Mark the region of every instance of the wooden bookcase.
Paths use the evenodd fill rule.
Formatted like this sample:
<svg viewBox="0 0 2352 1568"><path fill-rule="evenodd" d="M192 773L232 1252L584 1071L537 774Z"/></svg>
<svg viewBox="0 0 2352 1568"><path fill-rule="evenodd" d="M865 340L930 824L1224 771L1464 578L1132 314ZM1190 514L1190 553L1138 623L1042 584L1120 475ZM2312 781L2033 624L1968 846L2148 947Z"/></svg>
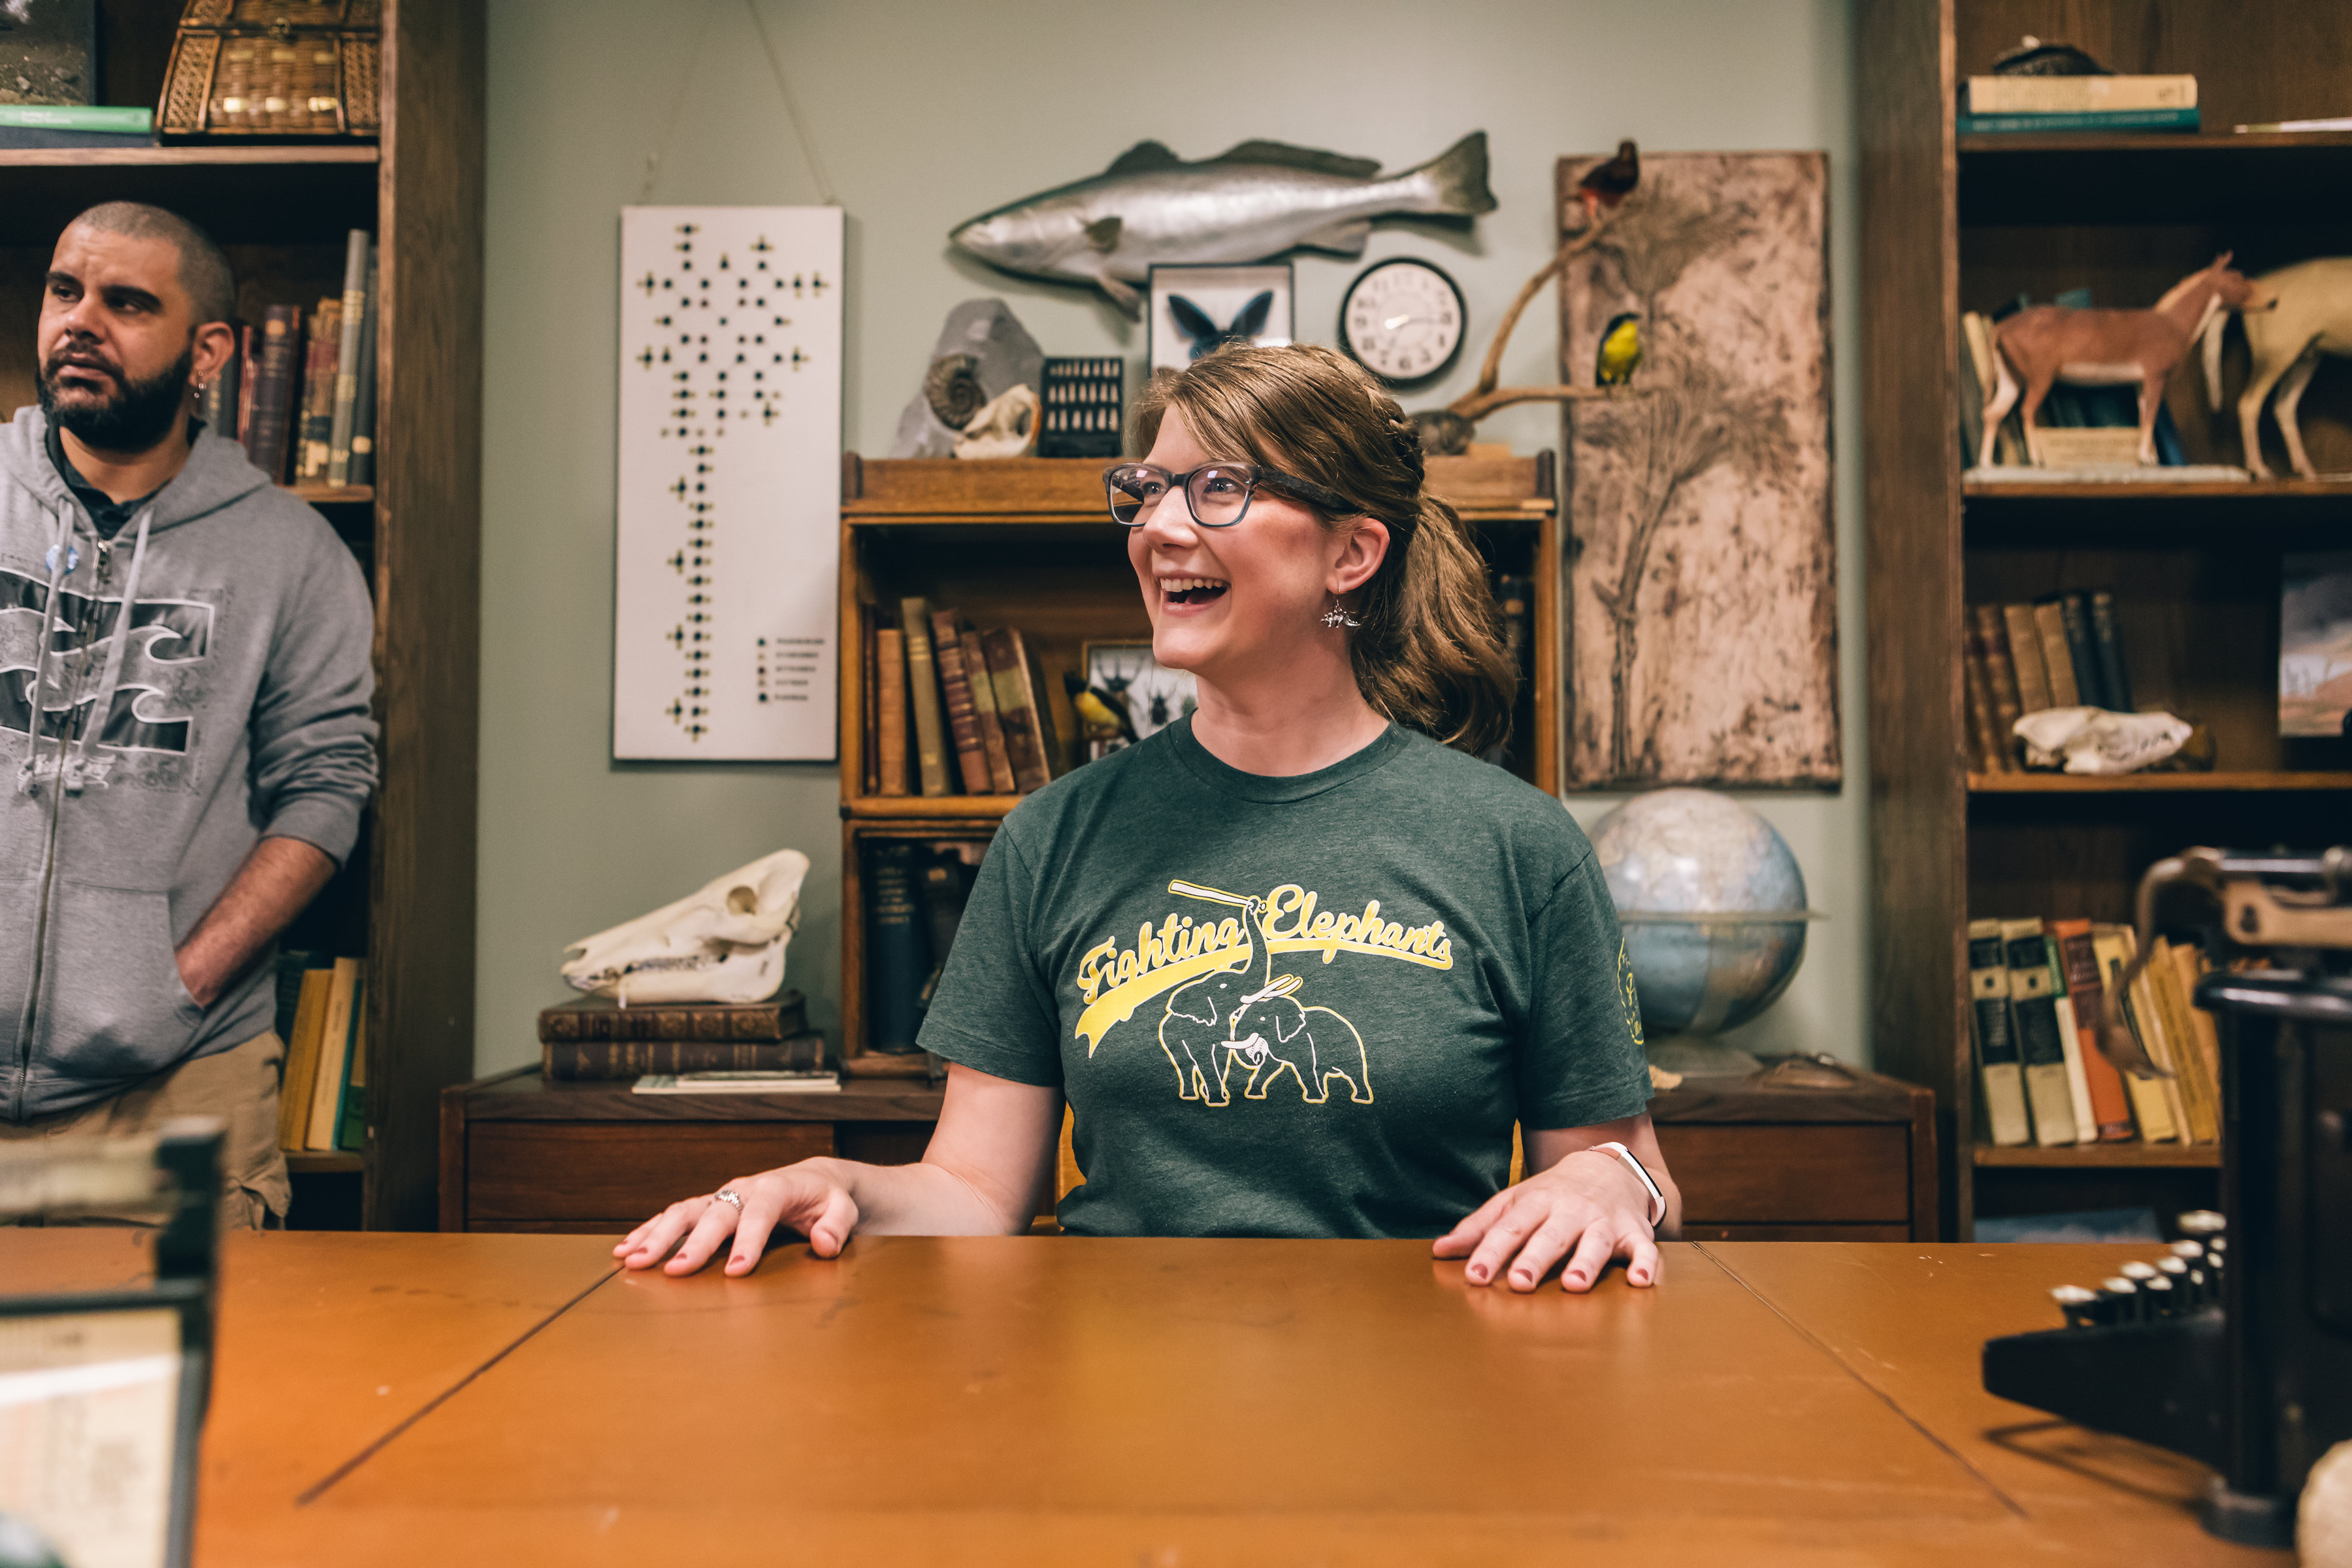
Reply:
<svg viewBox="0 0 2352 1568"><path fill-rule="evenodd" d="M842 793L842 1051L856 1073L920 1073L923 1058L869 1056L865 1050L866 994L860 851L868 839L987 839L1020 795L882 796L866 794L863 636L877 610L915 594L961 611L972 625L1017 626L1040 659L1063 736L1076 728L1061 683L1063 671L1079 668L1087 641L1150 639L1150 626L1118 527L1109 520L1100 478L1106 461L1083 459L871 460L845 456L841 542L840 772ZM1556 793L1560 762L1558 582L1561 557L1551 456L1506 458L1439 458L1429 460L1429 486L1469 521L1491 569L1530 577L1533 677L1522 690L1508 766L1540 788Z"/></svg>
<svg viewBox="0 0 2352 1568"><path fill-rule="evenodd" d="M1945 1234L1970 1237L1975 1216L2145 1203L2160 1209L2213 1200L2218 1152L2209 1145L1994 1150L1977 1142L1963 927L1969 916L2131 918L2134 889L2148 863L2186 846L2337 843L2352 820L2352 744L2276 735L2280 554L2289 550L2345 547L2352 480L2005 487L1966 480L1958 435L1959 313L2087 284L2101 305L2142 305L2224 249L2251 275L2313 256L2352 254L2352 221L2326 195L2352 182L2352 135L2233 135L2230 125L2339 113L2352 69L2352 12L2330 0L2286 0L2256 8L2077 0L2055 12L2037 0L1864 0L1855 35L1861 195L1875 1066L1936 1089L1947 1151ZM2085 587L2113 588L2137 700L2210 726L2220 754L2215 773L2097 779L1968 773L1961 648L1964 605ZM1956 88L2028 33L2083 47L2116 71L2194 73L2207 132L2193 135L1956 136ZM2193 365L2176 375L2167 400L2190 462L2241 462L2234 403L2245 378L2244 349L2231 336L2220 414L2209 410ZM2322 475L2352 470L2352 375L2323 368L2301 406L2304 437ZM2274 470L2292 473L2267 418L2263 434Z"/></svg>
<svg viewBox="0 0 2352 1568"><path fill-rule="evenodd" d="M299 489L360 554L373 590L383 780L351 860L286 941L367 959L369 1137L364 1153L295 1154L296 1222L425 1229L436 1223L438 1090L472 1077L485 38L482 9L460 0L383 0L382 137L377 143L200 144L117 150L0 150L0 413L35 402L34 325L52 244L74 214L102 200L131 199L163 205L203 225L227 250L238 274L240 315L258 321L266 304L310 303L340 291L346 231L366 227L378 237L381 296L376 474L373 487ZM153 107L182 5L155 0L111 0L103 9L102 103Z"/></svg>

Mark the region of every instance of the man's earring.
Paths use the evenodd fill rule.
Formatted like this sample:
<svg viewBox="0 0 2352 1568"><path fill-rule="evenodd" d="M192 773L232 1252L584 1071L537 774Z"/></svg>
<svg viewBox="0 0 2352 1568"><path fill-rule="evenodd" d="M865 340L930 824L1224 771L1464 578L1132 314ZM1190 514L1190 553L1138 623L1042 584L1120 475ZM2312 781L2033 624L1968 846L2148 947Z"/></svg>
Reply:
<svg viewBox="0 0 2352 1568"><path fill-rule="evenodd" d="M1362 624L1360 620L1348 615L1335 595L1331 606L1320 618L1322 626L1332 628L1360 628Z"/></svg>

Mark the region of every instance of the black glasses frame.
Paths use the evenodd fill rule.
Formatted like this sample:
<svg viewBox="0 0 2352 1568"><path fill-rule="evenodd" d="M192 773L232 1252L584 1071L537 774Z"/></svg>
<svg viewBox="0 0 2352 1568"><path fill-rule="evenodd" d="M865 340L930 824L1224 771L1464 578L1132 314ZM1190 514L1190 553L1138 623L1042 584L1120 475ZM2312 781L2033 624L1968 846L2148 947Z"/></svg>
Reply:
<svg viewBox="0 0 2352 1568"><path fill-rule="evenodd" d="M1257 489L1262 487L1341 515L1360 510L1335 492L1304 479L1254 464L1217 462L1178 474L1143 463L1119 463L1106 469L1103 476L1107 499L1114 522L1129 531L1144 525L1144 508L1137 507L1132 520L1120 517L1118 476L1139 472L1158 475L1166 481L1169 491L1183 494L1188 516L1196 526L1223 530L1238 525L1247 514ZM1227 522L1209 522L1201 518L1190 489L1195 477L1221 470L1244 485L1244 498L1240 510Z"/></svg>

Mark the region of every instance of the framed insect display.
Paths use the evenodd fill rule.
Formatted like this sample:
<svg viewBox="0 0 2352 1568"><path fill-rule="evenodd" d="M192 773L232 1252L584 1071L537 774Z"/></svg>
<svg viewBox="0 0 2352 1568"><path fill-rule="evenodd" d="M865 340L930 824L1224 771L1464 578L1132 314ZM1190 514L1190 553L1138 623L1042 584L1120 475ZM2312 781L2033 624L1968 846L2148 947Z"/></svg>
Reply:
<svg viewBox="0 0 2352 1568"><path fill-rule="evenodd" d="M1180 370L1225 342L1237 338L1263 345L1288 343L1294 335L1293 267L1288 262L1248 265L1162 265L1150 268L1148 374L1164 368Z"/></svg>
<svg viewBox="0 0 2352 1568"><path fill-rule="evenodd" d="M1082 648L1087 691L1117 719L1125 721L1116 734L1108 723L1099 736L1088 723L1089 760L1146 738L1193 711L1198 706L1196 679L1191 672L1164 668L1154 659L1150 642L1088 642ZM1087 707L1079 707L1083 721Z"/></svg>
<svg viewBox="0 0 2352 1568"><path fill-rule="evenodd" d="M1413 258L1397 258L1376 263L1359 275L1348 287L1340 308L1339 329L1342 348L1390 385L1410 385L1429 380L1444 373L1458 355L1465 332L1466 307L1460 287L1442 268Z"/></svg>

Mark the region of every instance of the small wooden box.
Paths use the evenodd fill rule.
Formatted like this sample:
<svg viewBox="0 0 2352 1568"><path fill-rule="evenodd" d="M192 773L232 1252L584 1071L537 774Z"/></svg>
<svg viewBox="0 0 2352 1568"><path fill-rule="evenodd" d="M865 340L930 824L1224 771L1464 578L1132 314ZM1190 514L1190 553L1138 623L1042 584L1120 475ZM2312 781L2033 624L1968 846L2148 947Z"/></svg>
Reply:
<svg viewBox="0 0 2352 1568"><path fill-rule="evenodd" d="M156 121L162 139L258 138L371 139L381 130L381 0L190 0L174 39Z"/></svg>

